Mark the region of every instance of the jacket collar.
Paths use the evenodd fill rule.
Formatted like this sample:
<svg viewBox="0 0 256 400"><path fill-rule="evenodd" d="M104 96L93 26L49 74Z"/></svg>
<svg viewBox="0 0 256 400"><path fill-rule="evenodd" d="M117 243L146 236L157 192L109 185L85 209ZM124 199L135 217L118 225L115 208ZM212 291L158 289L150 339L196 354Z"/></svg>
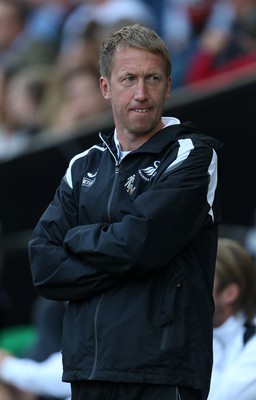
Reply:
<svg viewBox="0 0 256 400"><path fill-rule="evenodd" d="M199 128L195 126L190 122L181 123L177 118L163 117L163 120L166 126L154 135L146 142L136 150L132 151L132 153L151 153L155 154L159 153L167 146L173 143L179 139L194 136L198 139L208 144L217 150L222 147L222 144L215 138L203 135L201 133ZM120 149L117 148L118 140L115 141L115 131L111 130L113 131L109 134L100 133L101 138L105 144L111 151L113 153L118 156Z"/></svg>
<svg viewBox="0 0 256 400"><path fill-rule="evenodd" d="M121 161L128 153L129 155L130 151L122 151L120 143L117 136L117 132L115 128L114 133L114 141L116 148L118 157ZM174 117L162 117L162 121L164 125L164 129L169 126L175 125L179 125L180 124L180 120Z"/></svg>
<svg viewBox="0 0 256 400"><path fill-rule="evenodd" d="M167 132L167 128L174 126L180 126L180 120L174 117L161 117L164 124L164 128L159 131L145 143L137 149L132 152L151 152L155 153L162 150L163 147L170 142L170 135L166 135L166 140L160 139L163 138ZM116 129L113 131L106 133L100 132L100 137L111 150L117 155L121 155L121 147L118 140L117 135ZM155 139L156 136L156 140L153 140L154 144L151 144L152 139ZM129 153L130 152L125 152L125 155Z"/></svg>

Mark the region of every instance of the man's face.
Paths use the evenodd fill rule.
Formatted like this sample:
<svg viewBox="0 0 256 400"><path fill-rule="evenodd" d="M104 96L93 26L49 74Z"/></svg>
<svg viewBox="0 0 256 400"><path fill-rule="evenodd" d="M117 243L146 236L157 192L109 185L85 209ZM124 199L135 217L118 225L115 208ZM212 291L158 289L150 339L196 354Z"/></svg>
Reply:
<svg viewBox="0 0 256 400"><path fill-rule="evenodd" d="M149 138L162 127L162 123L161 119L165 100L169 95L171 78L166 78L166 66L162 57L160 54L155 54L145 50L128 47L117 51L113 59L110 81L105 78L101 77L100 83L102 92L104 97L111 100L114 119L118 135L131 134L137 137L147 136Z"/></svg>

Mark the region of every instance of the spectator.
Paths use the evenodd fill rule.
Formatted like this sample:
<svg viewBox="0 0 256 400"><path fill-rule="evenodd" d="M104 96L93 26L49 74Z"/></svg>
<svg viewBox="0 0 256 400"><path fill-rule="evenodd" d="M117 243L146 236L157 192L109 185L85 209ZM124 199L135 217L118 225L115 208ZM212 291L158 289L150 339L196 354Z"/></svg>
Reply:
<svg viewBox="0 0 256 400"><path fill-rule="evenodd" d="M256 269L251 256L243 246L233 239L220 238L218 244L216 267L214 287L214 299L215 303L213 343L214 357L211 386L210 392L208 400L255 400L256 396L256 329L255 325L256 307Z"/></svg>
<svg viewBox="0 0 256 400"><path fill-rule="evenodd" d="M90 120L95 121L95 117L105 111L110 110L110 105L109 101L105 100L102 95L99 86L99 72L96 66L90 65L92 66L81 67L72 71L64 77L62 96L59 107L54 114L54 120L52 124L52 128L55 128L53 132L62 136L69 134L72 129L80 124Z"/></svg>
<svg viewBox="0 0 256 400"><path fill-rule="evenodd" d="M163 34L171 52L188 47L193 39L199 35L204 27L212 9L213 0L164 0L163 15Z"/></svg>
<svg viewBox="0 0 256 400"><path fill-rule="evenodd" d="M63 399L69 395L69 385L63 385L61 381L62 369L61 353L60 352L61 346L63 318L66 306L65 302L47 300L39 296L35 300L32 308L31 327L35 332L35 338L30 345L27 342L27 346L15 356L12 348L2 346L0 350L0 400L3 391L10 397L14 396L14 400L31 400L40 395L40 400L47 400L50 395L58 398L53 400ZM2 344L7 343L3 339ZM6 334L9 334L8 328ZM22 336L22 329L20 332Z"/></svg>
<svg viewBox="0 0 256 400"><path fill-rule="evenodd" d="M66 307L66 302L48 300L40 296L37 296L34 302L31 313L31 326L34 327L36 339L33 344L28 347L23 353L23 357L29 358L39 362L44 361L52 354L61 350L62 335L63 319Z"/></svg>
<svg viewBox="0 0 256 400"><path fill-rule="evenodd" d="M78 5L65 21L62 32L62 39L61 52L66 51L80 37L81 33L85 30L89 23L93 21L102 25L109 26L114 25L123 20L127 21L128 19L134 23L137 22L143 23L150 26L154 25L155 21L154 15L151 8L142 0L127 0L123 1L117 0L85 0L80 6Z"/></svg>
<svg viewBox="0 0 256 400"><path fill-rule="evenodd" d="M109 35L111 31L116 30L132 22L132 20L124 20L124 19L115 23L106 25L98 22L92 21L87 24L85 28L76 39L72 42L72 46L67 46L64 51L60 51L57 58L57 64L59 69L65 73L70 72L74 70L88 66L90 68L95 68L98 63L98 56L100 47L105 38Z"/></svg>
<svg viewBox="0 0 256 400"><path fill-rule="evenodd" d="M198 82L213 77L217 77L229 72L229 77L233 71L236 76L246 69L256 70L256 4L255 0L248 0L243 2L236 0L234 2L216 3L215 9L209 23L200 38L197 49L191 58L184 82L187 84ZM217 16L221 13L222 17L218 22Z"/></svg>
<svg viewBox="0 0 256 400"><path fill-rule="evenodd" d="M3 350L0 350L0 398L3 400L1 393L5 393L6 400L35 400L42 396L54 397L60 399L64 399L70 396L70 385L66 383L62 382L62 357L60 352L57 352L50 355L45 361L39 362L26 358L19 358L15 357Z"/></svg>
<svg viewBox="0 0 256 400"><path fill-rule="evenodd" d="M23 51L16 63L20 66L44 64L50 64L54 63L59 50L59 46L61 37L62 25L72 9L71 4L69 0L20 0L25 6L28 11L26 21L23 38Z"/></svg>
<svg viewBox="0 0 256 400"><path fill-rule="evenodd" d="M23 5L19 1L11 0L0 0L0 62L1 68L5 68L11 65L16 62L18 56L23 50L23 35L25 27L26 19L26 11Z"/></svg>
<svg viewBox="0 0 256 400"><path fill-rule="evenodd" d="M200 35L212 10L213 0L164 0L162 10L162 34L166 42L173 59L173 70L172 87L175 88L181 86L184 80L188 66L188 61L193 53L196 40Z"/></svg>
<svg viewBox="0 0 256 400"><path fill-rule="evenodd" d="M4 96L5 90L6 76L4 70L0 68L0 126L1 124L3 119L3 115L4 111L3 112L4 106Z"/></svg>
<svg viewBox="0 0 256 400"><path fill-rule="evenodd" d="M7 78L5 85L5 90L3 104L3 117L0 129L0 160L7 160L20 154L28 149L31 143L31 139L33 135L40 132L45 127L46 121L46 117L44 108L45 106L44 102L47 92L55 77L55 69L50 67L42 67L37 66L33 67L28 67L18 71Z"/></svg>

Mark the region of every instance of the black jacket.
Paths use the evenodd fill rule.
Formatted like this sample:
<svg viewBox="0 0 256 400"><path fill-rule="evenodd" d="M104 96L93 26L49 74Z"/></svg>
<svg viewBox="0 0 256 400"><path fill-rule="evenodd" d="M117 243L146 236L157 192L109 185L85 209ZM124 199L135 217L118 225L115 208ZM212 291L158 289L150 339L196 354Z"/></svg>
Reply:
<svg viewBox="0 0 256 400"><path fill-rule="evenodd" d="M219 216L217 152L219 145L215 139L199 134L189 123L167 127L156 134L142 146L129 154L119 163L113 135L102 137L103 144L96 145L73 158L52 202L38 222L29 245L30 262L34 285L42 295L48 298L69 301L64 321L63 352L64 374L62 378L66 381L95 379L107 381L138 382L187 386L201 390L203 400L207 397L212 363L212 316L214 308L212 294Z"/></svg>

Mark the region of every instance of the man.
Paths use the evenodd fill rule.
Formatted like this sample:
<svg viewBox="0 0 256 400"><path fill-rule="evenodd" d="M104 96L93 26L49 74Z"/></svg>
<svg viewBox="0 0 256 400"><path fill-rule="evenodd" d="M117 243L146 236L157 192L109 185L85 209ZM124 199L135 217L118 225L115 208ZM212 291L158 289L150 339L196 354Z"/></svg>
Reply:
<svg viewBox="0 0 256 400"><path fill-rule="evenodd" d="M102 143L94 146L73 158L53 201L38 222L29 245L32 274L35 287L46 297L69 301L64 321L63 354L64 380L71 382L72 400L96 399L133 400L170 399L207 399L212 363L212 325L213 303L212 295L219 215L217 193L217 141L198 133L196 128L189 124L181 124L177 118L162 118L165 99L170 95L171 65L166 45L154 31L136 24L114 32L102 46L100 56L100 85L103 96L111 101L116 130L110 136L101 134Z"/></svg>
<svg viewBox="0 0 256 400"><path fill-rule="evenodd" d="M255 325L256 307L256 270L252 258L245 248L236 241L231 239L221 238L218 243L216 269L214 283L214 292L215 310L214 317L213 350L214 357L211 386L208 400L254 400L256 396L256 329Z"/></svg>

